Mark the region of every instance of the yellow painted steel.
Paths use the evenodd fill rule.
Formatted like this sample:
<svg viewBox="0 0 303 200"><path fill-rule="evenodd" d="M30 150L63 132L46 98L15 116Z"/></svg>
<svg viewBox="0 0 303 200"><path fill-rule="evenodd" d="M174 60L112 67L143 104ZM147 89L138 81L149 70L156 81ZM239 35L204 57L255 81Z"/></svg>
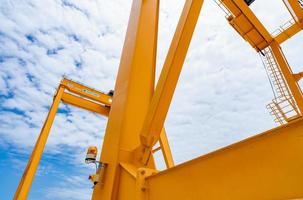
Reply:
<svg viewBox="0 0 303 200"><path fill-rule="evenodd" d="M115 92L112 104L103 144L101 157L100 161L107 164L105 178L106 182L102 186L97 184L94 190L92 199L96 200L101 199L114 199L118 198L120 170L119 162L125 162L129 163L133 161L133 150L140 144L139 135L143 122L145 116L147 112L154 89L158 26L159 8L159 0L134 0L131 10L131 14L124 45L119 69L115 88ZM150 167L154 169L153 159L151 159Z"/></svg>
<svg viewBox="0 0 303 200"><path fill-rule="evenodd" d="M285 200L303 198L303 173L302 169L303 165L303 120L300 119L283 126L274 129L237 143L166 170L159 172L145 168L138 168L131 164L121 163L119 186L120 190L117 193L117 199L139 199L160 200L173 199L177 200L192 199L190 200L200 199L229 200L227 199L242 200L259 200L278 199Z"/></svg>
<svg viewBox="0 0 303 200"><path fill-rule="evenodd" d="M52 105L38 139L36 143L27 165L14 196L14 200L25 200L27 197L29 191L41 158L46 143L50 132L51 127L53 123L60 101L90 111L95 112L104 116L108 116L112 99L112 97L100 92L75 82L64 78L61 82L59 86ZM65 91L68 91L72 93L66 93Z"/></svg>
<svg viewBox="0 0 303 200"><path fill-rule="evenodd" d="M49 135L50 129L54 120L64 89L63 87L59 87L59 88L56 95L46 120L40 134L32 153L23 175L13 199L16 200L25 200L27 197L29 191L40 160L46 143L47 139Z"/></svg>
<svg viewBox="0 0 303 200"><path fill-rule="evenodd" d="M108 120L100 161L103 167L94 176L102 180L94 186L92 200L129 199L141 200L192 199L299 199L303 197L303 120L300 116L285 125L185 163L175 166L164 127L166 117L202 6L204 0L186 0L179 22L168 52L159 80L155 90L155 75L159 11L159 0L133 0L130 18L123 49L113 97L70 80L66 79L62 80L46 121L17 190L14 199L22 200L26 198L51 128L60 100L68 104L106 116ZM293 99L301 115L303 111L303 97L302 92L297 82L302 78L302 72L294 75L279 45L297 33L302 29L302 9L298 11L298 2L294 0L283 0L295 19L295 23L284 29L275 37L271 35L243 0L218 0L228 11L227 20L243 38L248 41L253 48L265 55L265 50L270 49L277 66L271 66L281 74L280 80L285 80L286 86L290 91L289 98ZM165 163L168 169L161 171L157 171L152 153L154 146L158 140L164 157Z"/></svg>
<svg viewBox="0 0 303 200"><path fill-rule="evenodd" d="M298 0L283 0L284 3L288 9L293 18L299 23L303 23L303 9L300 5Z"/></svg>
<svg viewBox="0 0 303 200"><path fill-rule="evenodd" d="M65 78L61 81L61 85L69 91L73 93L89 99L95 101L96 101L105 105L110 106L112 101L112 97L109 95L103 93L94 89L88 87L74 81Z"/></svg>
<svg viewBox="0 0 303 200"><path fill-rule="evenodd" d="M62 102L63 102L70 105L93 112L100 114L104 116L108 117L110 109L110 108L85 99L68 93L63 93L62 98Z"/></svg>
<svg viewBox="0 0 303 200"><path fill-rule="evenodd" d="M186 0L183 11L181 16L174 36L167 56L154 94L148 111L146 115L142 130L140 134L141 145L139 155L139 161L145 165L146 165L152 152L152 148L159 139L163 126L174 92L185 58L201 9L202 8L203 0Z"/></svg>
<svg viewBox="0 0 303 200"><path fill-rule="evenodd" d="M148 187L149 200L164 200L169 199L180 200L189 199L193 200L198 199L219 200L259 200L280 199L282 200L303 198L303 120L298 120L285 126L280 127L235 144L172 168L159 173L146 179L146 183Z"/></svg>
<svg viewBox="0 0 303 200"><path fill-rule="evenodd" d="M174 166L174 162L170 147L169 145L167 136L165 128L163 128L161 132L159 141L161 149L164 159L165 163L167 168L170 168Z"/></svg>
<svg viewBox="0 0 303 200"><path fill-rule="evenodd" d="M277 30L280 32L275 38L276 42L277 42L280 44L282 43L296 34L303 29L303 9L300 5L298 0L283 0L284 3L287 8L293 19L286 23L286 28L282 27Z"/></svg>
<svg viewBox="0 0 303 200"><path fill-rule="evenodd" d="M273 39L272 37L263 25L258 19L248 6L247 6L243 0L220 0L221 4L225 6L226 8L230 13L229 15L228 13L227 19L232 26L246 41L250 43L250 45L258 51L259 51L267 47Z"/></svg>
<svg viewBox="0 0 303 200"><path fill-rule="evenodd" d="M282 29L280 33L275 37L275 41L279 43L277 44L281 44L289 39L293 36L300 32L302 30L303 26L297 23L293 23L293 24L284 30Z"/></svg>
<svg viewBox="0 0 303 200"><path fill-rule="evenodd" d="M294 74L294 77L297 82L301 80L303 77L303 72L298 73Z"/></svg>

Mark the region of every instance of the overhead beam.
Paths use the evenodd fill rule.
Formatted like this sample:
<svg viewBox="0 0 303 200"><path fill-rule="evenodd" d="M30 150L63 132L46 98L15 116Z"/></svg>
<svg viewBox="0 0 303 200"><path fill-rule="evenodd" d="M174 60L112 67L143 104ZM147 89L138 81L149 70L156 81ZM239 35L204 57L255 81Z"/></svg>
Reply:
<svg viewBox="0 0 303 200"><path fill-rule="evenodd" d="M137 157L141 163L145 165L147 164L152 151L153 146L159 139L166 117L177 83L190 43L202 6L204 0L186 0L179 22L168 52L158 83L146 116L140 136L141 145L142 151L138 153L142 155Z"/></svg>
<svg viewBox="0 0 303 200"><path fill-rule="evenodd" d="M109 95L88 87L74 81L64 78L61 82L60 84L66 88L69 91L75 94L85 97L106 105L109 106L111 105L112 101L112 96Z"/></svg>
<svg viewBox="0 0 303 200"><path fill-rule="evenodd" d="M62 96L62 101L67 104L69 104L82 109L97 113L104 116L108 117L110 109L110 107L107 107L103 105L98 104L80 97L64 92Z"/></svg>
<svg viewBox="0 0 303 200"><path fill-rule="evenodd" d="M249 7L244 0L220 0L220 1L230 13L227 19L232 27L258 52L262 50L268 46L273 39L271 35L255 15Z"/></svg>
<svg viewBox="0 0 303 200"><path fill-rule="evenodd" d="M275 41L279 44L281 44L298 33L302 30L302 26L301 25L297 23L293 23L292 25L284 30L283 30L275 37Z"/></svg>

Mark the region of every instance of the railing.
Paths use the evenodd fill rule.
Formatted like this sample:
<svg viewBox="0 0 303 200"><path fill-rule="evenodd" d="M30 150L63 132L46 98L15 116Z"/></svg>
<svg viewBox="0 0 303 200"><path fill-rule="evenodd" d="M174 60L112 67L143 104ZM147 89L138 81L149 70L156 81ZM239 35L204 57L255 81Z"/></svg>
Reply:
<svg viewBox="0 0 303 200"><path fill-rule="evenodd" d="M274 37L275 37L282 33L296 23L294 19L292 19L288 21L282 25L277 29L273 32L270 34Z"/></svg>
<svg viewBox="0 0 303 200"><path fill-rule="evenodd" d="M300 116L296 103L289 89L280 69L275 58L274 57L272 52L270 48L266 48L263 53L264 53L263 59L265 67L273 87L274 91L275 97L271 103L266 106L270 110L270 114L274 116L275 117L274 121L281 124L284 124Z"/></svg>
<svg viewBox="0 0 303 200"><path fill-rule="evenodd" d="M228 8L225 6L221 0L213 0L221 9L226 15L224 16L227 18L231 16L232 15Z"/></svg>

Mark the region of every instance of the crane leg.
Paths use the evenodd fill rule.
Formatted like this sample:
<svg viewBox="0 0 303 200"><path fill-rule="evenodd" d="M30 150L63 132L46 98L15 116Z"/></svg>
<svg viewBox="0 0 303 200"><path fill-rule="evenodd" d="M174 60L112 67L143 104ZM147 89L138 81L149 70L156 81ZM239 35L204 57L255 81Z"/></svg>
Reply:
<svg viewBox="0 0 303 200"><path fill-rule="evenodd" d="M33 150L28 163L21 179L16 192L13 199L16 200L24 200L27 198L30 188L41 158L46 143L49 135L50 130L52 125L59 105L64 91L64 87L59 87L59 88L53 102L48 115L45 122L38 139Z"/></svg>

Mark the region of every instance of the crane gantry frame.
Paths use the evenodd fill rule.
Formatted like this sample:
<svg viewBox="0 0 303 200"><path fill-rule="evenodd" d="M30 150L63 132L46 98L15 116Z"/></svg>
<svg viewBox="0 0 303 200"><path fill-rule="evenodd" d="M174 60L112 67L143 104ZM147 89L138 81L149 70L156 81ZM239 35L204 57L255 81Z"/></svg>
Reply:
<svg viewBox="0 0 303 200"><path fill-rule="evenodd" d="M155 88L155 75L159 9L159 0L133 0L130 18L123 49L113 97L89 88L67 79L63 79L58 89L52 106L15 195L14 199L22 200L26 198L47 139L50 128L60 101L107 116L108 120L100 161L103 167L97 171L99 178L92 195L92 200L107 199L259 199L294 199L303 198L303 121L302 117L303 109L303 95L298 83L303 73L293 74L291 69L279 45L303 29L303 10L299 0L283 0L293 19L287 26L279 29L278 34L274 36L268 32L249 7L253 1L239 0L217 0L218 5L224 9L228 21L243 38L258 52L264 57L266 66L273 83L276 87L277 96L269 107L276 117L276 121L284 125L274 129L187 162L176 166L174 165L164 128L164 123L188 49L204 0L186 0L185 4L158 81ZM153 159L154 146L159 140L168 169L161 171L157 170ZM286 112L282 104L285 103L292 108ZM63 92L67 89L70 93Z"/></svg>

